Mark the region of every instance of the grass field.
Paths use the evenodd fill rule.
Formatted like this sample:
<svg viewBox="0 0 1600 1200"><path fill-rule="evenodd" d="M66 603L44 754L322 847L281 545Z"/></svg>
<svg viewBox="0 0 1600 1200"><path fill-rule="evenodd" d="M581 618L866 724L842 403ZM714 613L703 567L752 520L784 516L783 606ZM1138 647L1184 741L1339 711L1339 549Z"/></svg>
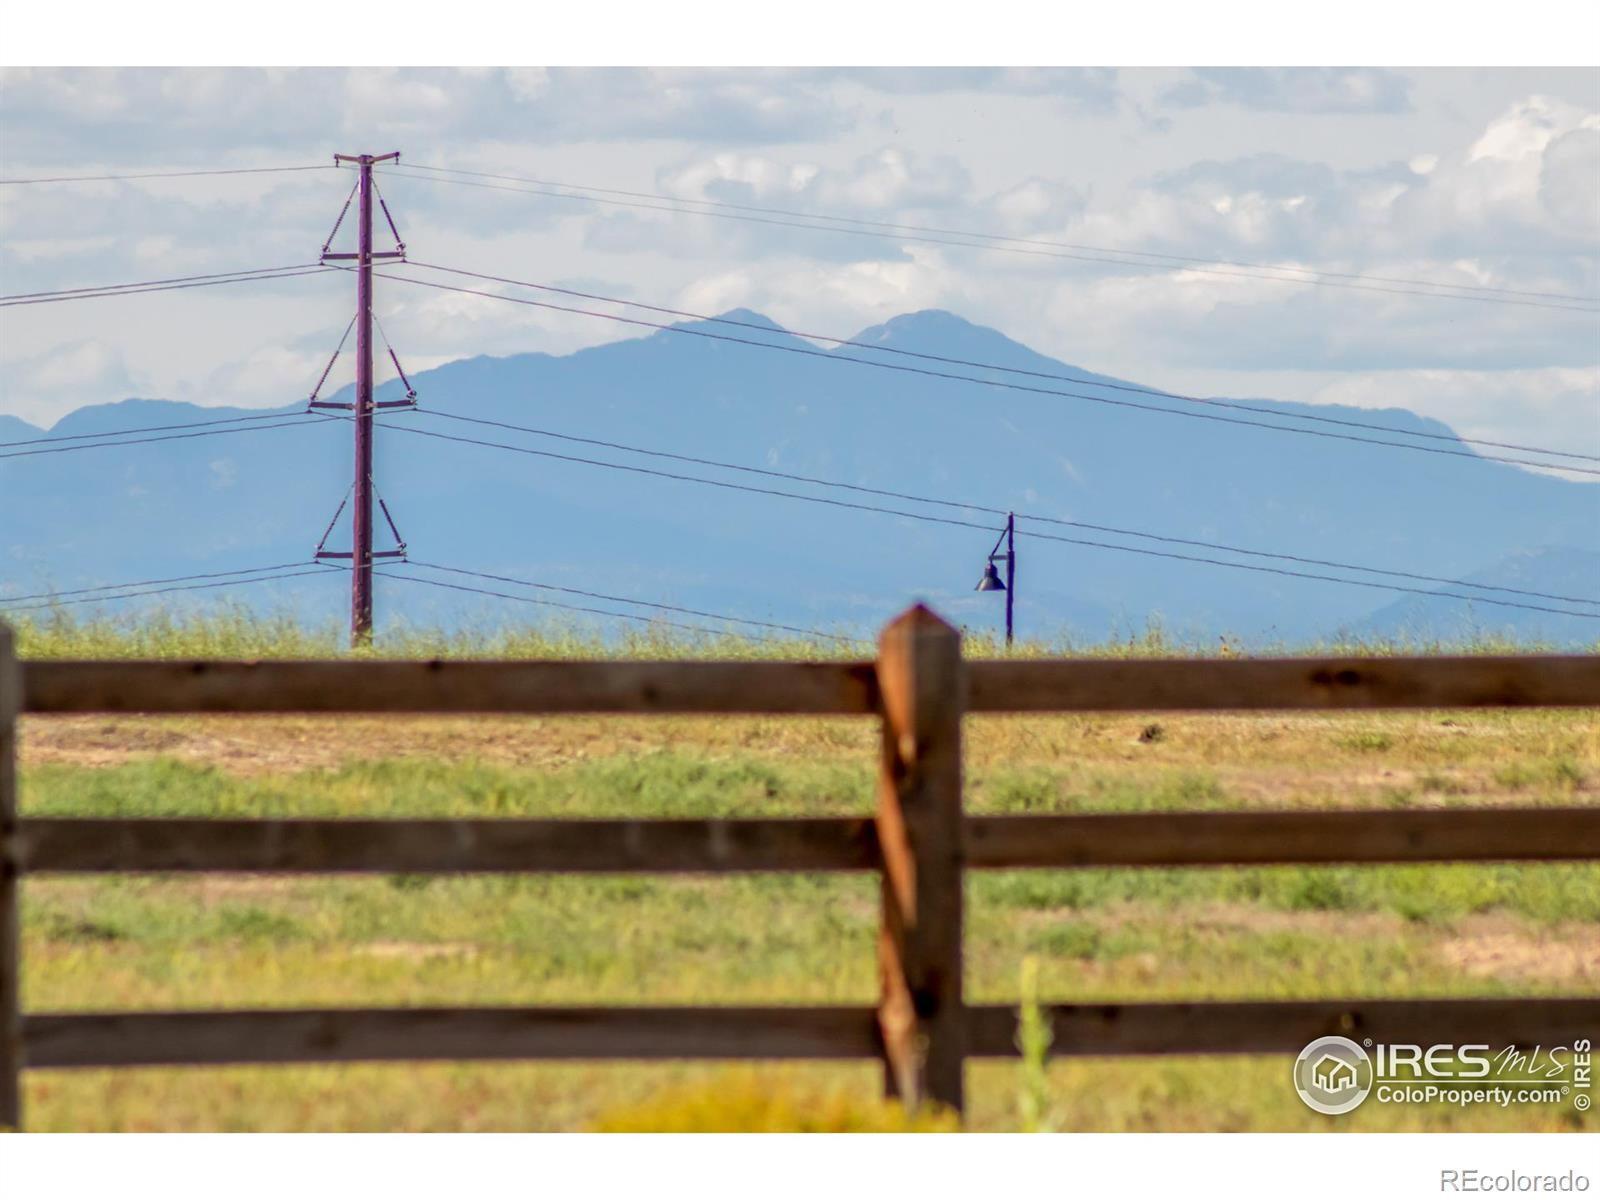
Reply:
<svg viewBox="0 0 1600 1200"><path fill-rule="evenodd" d="M549 1003L871 1003L875 998L876 882L846 877L214 878L30 878L24 882L24 1002L30 1010L236 1006ZM78 718L24 718L19 745L25 815L650 816L813 815L870 812L876 730L869 720L696 719ZM1035 959L1045 1001L1361 996L1600 995L1600 865L1567 865L999 872L969 876L968 997L982 1003L1016 1002L1023 959ZM973 812L1032 812L1600 803L1600 713L968 718L967 798ZM451 1065L41 1072L28 1076L29 1126L40 1129L515 1129L878 1126L895 1119L870 1103L880 1080L875 1066ZM1286 1057L1062 1061L1051 1066L1036 1100L1062 1129L1596 1129L1592 1112L1367 1106L1342 1119L1306 1110L1290 1087ZM291 656L334 653L332 641L218 619L137 630L44 624L21 630L23 654ZM600 647L579 637L528 634L446 643L419 635L390 653L681 653L696 650L665 641ZM1018 1129L1030 1086L1016 1064L971 1067L973 1127ZM1151 653L1149 639L1093 649L1100 653Z"/></svg>

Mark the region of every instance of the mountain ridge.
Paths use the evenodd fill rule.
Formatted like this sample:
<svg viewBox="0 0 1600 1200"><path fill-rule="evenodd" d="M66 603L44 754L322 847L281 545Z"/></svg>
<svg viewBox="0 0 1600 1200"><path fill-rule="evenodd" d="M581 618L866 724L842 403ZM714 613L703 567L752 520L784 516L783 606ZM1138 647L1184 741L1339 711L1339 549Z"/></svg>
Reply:
<svg viewBox="0 0 1600 1200"><path fill-rule="evenodd" d="M1535 545L1589 550L1600 511L1600 489L1491 462L1410 453L1187 417L1182 420L1047 393L1069 389L1170 408L1160 397L1110 392L1105 385L1141 386L1061 362L942 309L902 314L861 331L856 342L1078 378L1046 381L955 367L952 372L1022 383L1021 391L845 363L876 352L846 345L825 350L748 309L723 316L772 327L736 336L808 351L792 355L666 329L557 356L539 352L459 359L413 376L424 411L381 419L377 480L418 557L554 582L579 576L605 581L603 590L761 617L869 626L916 595L940 603L955 619L990 625L995 607L971 593L996 518L961 506L974 504L1162 535L1460 578ZM330 423L11 460L23 516L0 541L0 595L34 591L41 572L57 587L280 560L308 551L348 483L348 440ZM1359 625L1388 603L1377 590L1151 556L1156 551L1321 574L1350 573L1064 527L1033 525L1019 539L1019 622L1024 630L1068 628L1081 637L1159 613L1178 634L1312 636ZM248 410L137 399L81 407L51 426L51 435L298 411L304 402ZM936 507L828 489L449 420L441 412L951 501ZM978 530L691 484L614 469L670 467L670 472L968 521ZM1370 420L1453 436L1444 424L1414 414L1250 400L1275 412ZM463 610L418 596L434 589L394 586L380 600L399 613L460 619ZM520 445L529 455L443 441L415 432ZM724 335L733 327L698 321L683 329ZM571 463L541 453L612 462L612 468ZM1524 613L1489 607L1521 630ZM392 380L378 398L399 398Z"/></svg>

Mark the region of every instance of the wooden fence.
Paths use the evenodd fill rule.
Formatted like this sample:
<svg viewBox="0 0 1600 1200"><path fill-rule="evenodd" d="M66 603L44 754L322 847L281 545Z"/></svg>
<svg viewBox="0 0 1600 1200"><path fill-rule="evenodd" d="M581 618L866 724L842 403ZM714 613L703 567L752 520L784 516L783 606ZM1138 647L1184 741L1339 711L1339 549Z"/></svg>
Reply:
<svg viewBox="0 0 1600 1200"><path fill-rule="evenodd" d="M20 1076L24 1068L453 1059L879 1059L890 1095L962 1108L965 1061L1016 1055L1014 1009L966 1004L963 997L963 871L974 869L1600 859L1600 807L1018 816L967 816L962 809L961 727L963 714L1081 711L1331 710L1600 706L1600 657L1557 657L1310 660L963 662L958 632L919 606L885 629L876 661L851 663L441 662L16 662L0 625L0 1126L21 1127ZM881 1001L874 1007L561 1007L22 1013L19 1002L18 877L24 873L197 872L331 873L876 871L882 876ZM877 812L856 817L729 820L397 820L17 819L13 754L16 713L395 713L840 714L876 717L882 729ZM1063 1005L1050 1008L1055 1055L1293 1053L1315 1037L1334 1032L1386 1041L1566 1044L1600 1027L1600 997L1542 999L1352 999Z"/></svg>

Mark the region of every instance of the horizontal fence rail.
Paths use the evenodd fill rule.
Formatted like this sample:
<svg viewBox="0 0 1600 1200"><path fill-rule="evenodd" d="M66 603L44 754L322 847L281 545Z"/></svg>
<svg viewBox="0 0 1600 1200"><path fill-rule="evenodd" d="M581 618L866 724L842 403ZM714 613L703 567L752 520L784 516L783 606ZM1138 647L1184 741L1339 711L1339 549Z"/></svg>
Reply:
<svg viewBox="0 0 1600 1200"><path fill-rule="evenodd" d="M22 664L23 711L31 713L616 713L873 715L879 710L874 663L694 662L246 662L30 661ZM1226 711L1589 706L1600 698L1600 656L1481 657L1376 659L977 661L964 664L966 713L1106 711Z"/></svg>
<svg viewBox="0 0 1600 1200"><path fill-rule="evenodd" d="M1066 867L1159 867L1471 861L1583 860L1600 858L1600 807L1419 810L1261 811L967 817L965 824L966 865L985 868Z"/></svg>
<svg viewBox="0 0 1600 1200"><path fill-rule="evenodd" d="M881 1053L873 1008L776 1007L363 1009L29 1015L23 1025L29 1065L61 1067L474 1059L661 1059L706 1058L834 1059L875 1057Z"/></svg>
<svg viewBox="0 0 1600 1200"><path fill-rule="evenodd" d="M892 1096L963 1108L965 1060L1016 1056L1017 1012L1009 1006L968 1004L963 997L964 872L974 869L1171 868L1253 865L1600 860L1600 806L1008 815L965 814L961 798L961 718L969 713L1435 709L1600 706L1600 656L1234 660L962 661L959 634L920 606L889 625L873 662L16 662L0 625L0 1127L20 1127L22 1068L466 1059L879 1059ZM880 1001L876 1006L433 1008L23 1014L19 1006L18 878L24 874L171 873L801 872L870 871L881 876ZM401 820L16 817L13 756L17 713L224 713L787 714L876 716L883 730L876 813L845 817L657 820L469 819ZM1393 1042L1550 1046L1600 1034L1600 996L1541 999L1356 999L1047 1005L1055 1055L1284 1054L1330 1032Z"/></svg>
<svg viewBox="0 0 1600 1200"><path fill-rule="evenodd" d="M438 1060L622 1060L702 1059L835 1060L883 1057L876 1007L594 1007L350 1009L38 1014L23 1018L28 1065L39 1068ZM1066 1056L1291 1053L1328 1034L1425 1045L1482 1043L1524 1048L1565 1044L1594 1034L1600 1000L1587 999L1337 1000L1078 1004L1043 1006L1053 1034L1051 1053ZM965 1009L966 1057L1017 1058L1015 1007L972 1004Z"/></svg>
<svg viewBox="0 0 1600 1200"><path fill-rule="evenodd" d="M19 824L18 852L25 871L78 873L208 871L334 873L677 872L840 871L877 869L876 831L869 817L735 820L394 820L26 819Z"/></svg>
<svg viewBox="0 0 1600 1200"><path fill-rule="evenodd" d="M967 712L1338 710L1444 708L1570 707L1594 705L1600 697L1600 656L1472 657L1343 659L1120 660L972 662L968 666Z"/></svg>
<svg viewBox="0 0 1600 1200"><path fill-rule="evenodd" d="M1318 1037L1333 1034L1388 1043L1513 1046L1524 1051L1534 1046L1569 1045L1580 1037L1592 1038L1600 1015L1600 998L1529 999L1313 1000L1047 1005L1053 1037L1050 1051L1052 1055L1092 1056L1200 1054L1293 1054ZM1015 1007L978 1006L969 1010L968 1053L980 1057L1018 1057Z"/></svg>
<svg viewBox="0 0 1600 1200"><path fill-rule="evenodd" d="M871 817L675 820L535 820L169 819L29 818L19 821L15 854L22 870L35 873L228 872L271 873L696 873L877 871L883 866L875 826ZM1055 816L968 816L962 822L963 862L967 869L1208 866L1473 861L1570 861L1600 858L1600 808L1565 807L1432 810L1098 814Z"/></svg>
<svg viewBox="0 0 1600 1200"><path fill-rule="evenodd" d="M38 713L516 713L868 715L876 710L872 663L702 662L445 662L345 661L323 662L120 662L39 661L23 663L23 711Z"/></svg>

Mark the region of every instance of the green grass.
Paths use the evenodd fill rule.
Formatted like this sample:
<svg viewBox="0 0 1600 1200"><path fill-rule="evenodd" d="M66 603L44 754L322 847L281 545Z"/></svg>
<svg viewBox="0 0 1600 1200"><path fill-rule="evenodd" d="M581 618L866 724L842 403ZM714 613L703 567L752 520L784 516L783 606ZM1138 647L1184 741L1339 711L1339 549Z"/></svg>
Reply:
<svg viewBox="0 0 1600 1200"><path fill-rule="evenodd" d="M871 1003L875 996L876 881L866 876L761 875L746 877L159 877L31 878L24 881L24 1005L34 1011L272 1006L617 1003ZM973 1002L1014 1003L1021 962L1035 958L1040 996L1051 1001L1273 997L1557 994L1572 991L1566 979L1464 975L1442 949L1491 921L1500 936L1567 944L1600 928L1600 865L1557 865L984 872L969 877L968 993ZM159 757L106 768L38 766L23 771L22 806L28 815L696 816L868 811L868 769L850 759L779 761L748 753L713 758L659 749L543 770L423 759L355 761L334 769L245 776ZM734 1095L754 1077L700 1068L441 1067L189 1072L181 1077L218 1099L209 1109L179 1098L173 1072L35 1074L28 1087L43 1127L350 1128L529 1128L740 1122L739 1109L707 1101L708 1090ZM1241 1084L1212 1060L1134 1064L1054 1064L1030 1094L1062 1128L1316 1127L1278 1076L1286 1067L1244 1064ZM974 788L973 807L998 811L1205 807L1229 800L1217 776L1185 769L1154 775L1146 789L1119 789L1110 774L1081 792L1036 767L991 772ZM811 1102L781 1099L793 1087L825 1107L861 1073L841 1066L815 1073L758 1068L777 1098L747 1118L759 1124ZM974 1067L977 1127L1016 1128L1015 1068ZM1386 1119L1431 1128L1520 1128L1540 1116L1404 1112ZM344 1089L389 1078L420 1107L405 1112L393 1097L363 1105ZM1109 1082L1097 1098L1070 1091L1084 1075ZM287 1077L329 1102L306 1110ZM1548 772L1527 787L1564 785ZM869 1111L840 1121L891 1121ZM1201 1103L1215 1086L1215 1112Z"/></svg>
<svg viewBox="0 0 1600 1200"><path fill-rule="evenodd" d="M28 877L23 881L24 1003L30 1011L352 1005L872 1003L876 996L877 880L865 875L432 877L168 876ZM25 816L696 817L856 814L872 811L877 731L869 720L659 718L113 718L25 718L19 743ZM1600 988L1600 864L1391 866L976 872L968 877L967 991L972 1002L1016 1004L1024 960L1043 1002L1364 996L1596 995ZM1212 716L1091 715L968 719L965 803L975 813L1046 813L1591 804L1600 780L1600 717L1588 712ZM434 1065L39 1072L27 1076L31 1127L43 1129L473 1129L899 1127L904 1115L876 1103L880 1069L863 1065ZM1063 1059L1044 1065L974 1063L969 1074L972 1127L1088 1129L1596 1129L1592 1113L1368 1107L1344 1119L1319 1118L1294 1097L1285 1058ZM54 617L20 627L28 657L321 657L345 654L341 633L223 612L134 623ZM648 630L623 643L550 629L389 633L370 654L429 657L820 656L840 649L794 642L778 648L733 637L691 643ZM1184 647L1153 630L1108 644L1028 643L1018 654L1237 653L1237 647ZM1278 652L1417 652L1427 646L1328 646ZM1482 640L1456 653L1517 649ZM976 637L969 653L999 651Z"/></svg>
<svg viewBox="0 0 1600 1200"><path fill-rule="evenodd" d="M820 1104L848 1098L858 1127L875 1118L886 1129L891 1119L876 1115L872 1101L881 1089L881 1068L871 1065L764 1064L754 1067L672 1063L642 1068L620 1064L477 1065L439 1063L340 1067L94 1070L36 1073L29 1078L30 1125L40 1131L321 1130L401 1132L683 1127L697 1110L706 1129L751 1128L750 1111L704 1115L711 1099L752 1093L778 1098L766 1111L807 1107L806 1120L815 1120ZM1053 1127L1065 1131L1092 1129L1111 1132L1192 1131L1396 1132L1595 1131L1594 1116L1565 1109L1508 1120L1504 1114L1448 1105L1364 1107L1342 1118L1322 1117L1303 1106L1289 1085L1288 1060L1278 1055L1199 1058L1057 1059L1049 1065L1045 1082ZM1014 1065L980 1062L968 1068L969 1129L1015 1131L1022 1125Z"/></svg>
<svg viewBox="0 0 1600 1200"><path fill-rule="evenodd" d="M716 761L660 750L646 755L610 757L551 771L407 759L354 762L335 770L246 777L159 757L114 768L40 767L25 772L23 813L43 816L208 817L732 817L868 813L872 807L872 777L865 766L839 762L774 763L751 755ZM1078 909L1138 901L1176 910L1194 902L1247 903L1275 911L1398 913L1410 920L1445 920L1500 910L1541 921L1600 921L1600 865L1443 865L1421 866L1234 868L985 873L974 878L974 897L1006 907ZM1179 771L1140 786L1101 778L1086 796L1061 787L1044 770L998 771L972 789L970 805L974 812L1165 811L1226 807L1227 795L1214 777ZM643 889L655 886L643 878L631 886ZM408 885L426 891L425 880Z"/></svg>
<svg viewBox="0 0 1600 1200"><path fill-rule="evenodd" d="M219 658L276 659L345 657L562 659L583 658L792 658L829 659L870 657L876 630L823 627L824 638L784 635L753 637L732 626L700 636L666 624L639 625L608 636L592 624L553 621L540 624L479 624L456 630L391 623L379 631L372 647L351 651L345 626L333 621L311 625L288 613L264 614L244 604L222 602L198 609L147 609L119 616L71 608L8 613L0 599L0 617L16 630L18 654L28 658ZM1307 643L1251 642L1242 638L1202 639L1175 636L1153 620L1143 629L1091 642L1061 630L1022 639L1010 651L990 628L963 628L969 656L1136 658L1171 656L1469 654L1547 653L1551 646L1508 638L1490 631L1451 640L1331 638ZM1600 651L1600 638L1589 649Z"/></svg>

